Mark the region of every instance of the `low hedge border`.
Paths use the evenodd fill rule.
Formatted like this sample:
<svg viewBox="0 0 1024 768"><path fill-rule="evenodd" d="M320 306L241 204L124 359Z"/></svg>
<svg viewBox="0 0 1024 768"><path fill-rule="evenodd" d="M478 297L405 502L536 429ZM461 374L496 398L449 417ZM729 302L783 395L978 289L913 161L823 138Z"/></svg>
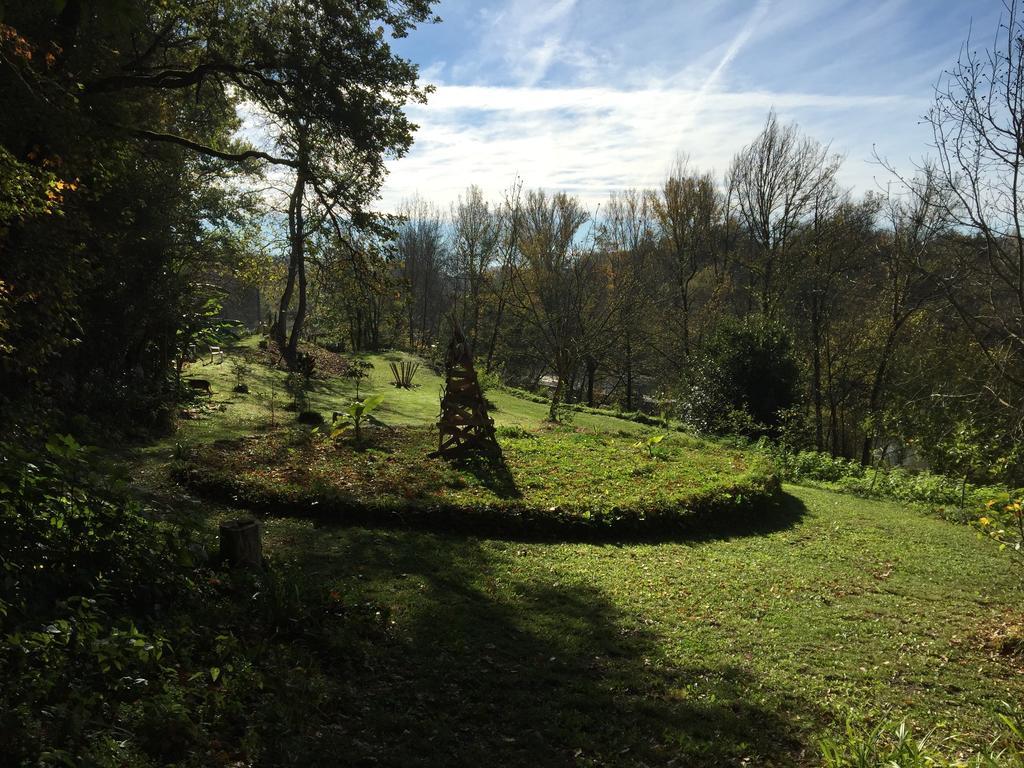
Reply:
<svg viewBox="0 0 1024 768"><path fill-rule="evenodd" d="M630 411L624 411L609 406L595 407L576 402L566 403L562 402L559 407L578 413L605 416L673 431L686 431L684 425L662 417L650 414L640 410ZM525 389L505 385L501 385L497 390L516 397L539 404L550 406L550 398Z"/></svg>
<svg viewBox="0 0 1024 768"><path fill-rule="evenodd" d="M577 506L542 508L516 500L472 506L412 499L399 504L368 501L345 494L330 486L316 485L304 489L289 484L271 488L254 486L237 475L187 461L178 463L171 472L176 480L190 489L210 499L270 516L293 516L308 517L344 525L422 529L492 537L555 541L653 540L676 536L690 538L729 536L748 530L770 527L782 497L780 480L773 472L750 473L737 482L695 494L684 501L668 505L616 507L606 510L591 510Z"/></svg>

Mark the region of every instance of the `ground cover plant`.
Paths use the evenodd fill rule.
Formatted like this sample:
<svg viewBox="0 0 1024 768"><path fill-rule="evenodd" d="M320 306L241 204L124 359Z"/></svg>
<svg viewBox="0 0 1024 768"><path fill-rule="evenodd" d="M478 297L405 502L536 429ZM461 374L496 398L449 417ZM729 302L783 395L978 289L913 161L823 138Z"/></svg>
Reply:
<svg viewBox="0 0 1024 768"><path fill-rule="evenodd" d="M890 755L891 729L872 742L877 723L906 722L913 733L929 734L928 753L952 761L989 752L999 765L1013 765L1013 734L997 717L1024 693L1020 580L1000 553L965 527L895 504L788 485L782 503L658 541L587 542L331 525L328 517L265 516L265 548L271 566L264 576L239 576L143 549L146 567L183 579L189 590L160 598L161 614L131 613L138 636L109 614L98 623L127 633L125 642L163 648L161 659L94 676L88 635L70 633L73 656L49 642L49 654L79 662L52 666L50 694L70 687L109 703L90 709L77 732L31 724L18 754L87 756L98 764L269 765L334 764L342 753L353 763L408 765L822 765L852 765L849 754ZM304 428L273 426L263 400L230 392L230 365L196 367L213 383L212 404L174 436L119 456L137 490L156 500L166 530L196 530L209 547L217 522L240 515L234 506L195 500L170 480L171 466L197 449L260 466L242 451L252 450L276 472L324 472L323 480L384 498L411 483L470 502L500 495L502 486L459 466L402 467L433 446L425 425L368 426L362 447L343 434L341 446ZM727 475L744 451L671 433L650 452L645 442L666 432L620 433L625 421L604 417L608 430L542 426L543 406L527 428L534 403L505 405L516 417L497 429L508 465L526 473L544 503L575 492L639 497L668 478L668 491ZM430 411L399 400L419 390L398 391L384 378L363 383L388 394L380 419L425 419ZM33 636L70 619L62 597L42 614L19 618L14 631ZM347 381L324 379L309 394L326 406L351 398ZM255 364L249 376L255 390L282 373ZM580 477L558 456L565 450L580 451ZM40 669L46 659L34 648L18 669ZM37 690L25 671L10 677L21 692ZM67 722L74 709L60 711L47 722ZM586 480L600 471L611 479L600 486ZM321 454L329 458L321 467L305 458ZM289 486L283 473L267 487ZM128 677L148 684L124 689Z"/></svg>
<svg viewBox="0 0 1024 768"><path fill-rule="evenodd" d="M955 761L1013 737L997 720L1005 701L1018 701L1024 692L1023 657L998 645L999 630L1016 612L1020 583L1000 554L965 528L884 502L789 486L786 507L770 518L681 540L655 543L531 542L406 530L333 526L307 519L277 516L266 520L266 544L298 583L328 589L345 605L375 605L386 631L344 680L312 667L321 713L308 707L293 715L309 738L293 745L296 760L320 761L343 750L355 761L400 765L822 765L821 739L845 740L848 718L870 733L875 724L905 721L912 733L929 734L929 753Z"/></svg>
<svg viewBox="0 0 1024 768"><path fill-rule="evenodd" d="M753 514L770 505L779 487L769 462L758 454L738 451L680 435L659 442L657 456L629 435L602 433L567 427L549 426L532 431L501 434L502 458L454 462L427 456L436 448L437 430L427 427L363 430L367 438L347 440L295 430L217 443L195 451L179 470L179 476L193 487L245 504L283 511L300 510L337 521L417 520L423 525L515 534L534 532L650 533L688 526L715 525L715 517Z"/></svg>

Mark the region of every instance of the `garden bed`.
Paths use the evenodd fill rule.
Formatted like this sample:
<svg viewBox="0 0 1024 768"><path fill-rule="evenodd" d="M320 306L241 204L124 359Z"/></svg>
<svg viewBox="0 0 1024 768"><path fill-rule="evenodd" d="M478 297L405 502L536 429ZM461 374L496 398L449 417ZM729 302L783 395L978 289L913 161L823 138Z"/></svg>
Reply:
<svg viewBox="0 0 1024 768"><path fill-rule="evenodd" d="M779 481L765 458L675 434L652 446L631 435L611 435L563 428L501 430L502 460L452 462L426 456L436 447L436 433L428 427L367 429L367 441L359 445L296 429L216 443L195 450L175 469L177 478L203 494L268 513L313 515L336 522L423 527L495 535L583 538L660 536L674 532L694 533L758 521L771 513L770 503L779 492Z"/></svg>

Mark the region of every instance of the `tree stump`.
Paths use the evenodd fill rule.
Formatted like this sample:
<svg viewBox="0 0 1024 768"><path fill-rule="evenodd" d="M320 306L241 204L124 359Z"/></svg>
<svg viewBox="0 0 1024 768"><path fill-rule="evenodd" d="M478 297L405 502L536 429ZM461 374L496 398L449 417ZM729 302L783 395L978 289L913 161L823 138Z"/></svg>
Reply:
<svg viewBox="0 0 1024 768"><path fill-rule="evenodd" d="M262 568L262 558L261 527L258 521L250 518L232 520L221 524L219 528L220 558L222 562L234 567L246 567L258 570Z"/></svg>

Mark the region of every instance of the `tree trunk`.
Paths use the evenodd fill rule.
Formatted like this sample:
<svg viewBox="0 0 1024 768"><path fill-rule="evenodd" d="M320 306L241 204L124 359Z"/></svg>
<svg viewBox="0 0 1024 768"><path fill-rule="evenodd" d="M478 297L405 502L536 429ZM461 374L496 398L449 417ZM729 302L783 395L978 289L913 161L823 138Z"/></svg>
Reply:
<svg viewBox="0 0 1024 768"><path fill-rule="evenodd" d="M812 304L811 314L812 336L812 391L815 416L815 443L817 452L822 452L824 448L823 416L822 376L821 353L821 322L820 311L816 297Z"/></svg>
<svg viewBox="0 0 1024 768"><path fill-rule="evenodd" d="M285 290L282 296L275 331L275 337L280 353L284 356L289 368L294 368L296 347L304 318L306 303L306 291L304 261L305 234L304 229L303 202L306 179L304 170L300 168L296 175L295 185L289 203L289 240L290 250L288 275ZM299 307L289 336L288 331L288 315L297 278L299 285Z"/></svg>
<svg viewBox="0 0 1024 768"><path fill-rule="evenodd" d="M592 358L588 358L586 365L586 379L587 389L586 400L589 407L594 407L594 383L597 366L597 362Z"/></svg>
<svg viewBox="0 0 1024 768"><path fill-rule="evenodd" d="M626 344L626 410L630 412L634 410L633 405L633 377L632 354L630 338L627 335Z"/></svg>

